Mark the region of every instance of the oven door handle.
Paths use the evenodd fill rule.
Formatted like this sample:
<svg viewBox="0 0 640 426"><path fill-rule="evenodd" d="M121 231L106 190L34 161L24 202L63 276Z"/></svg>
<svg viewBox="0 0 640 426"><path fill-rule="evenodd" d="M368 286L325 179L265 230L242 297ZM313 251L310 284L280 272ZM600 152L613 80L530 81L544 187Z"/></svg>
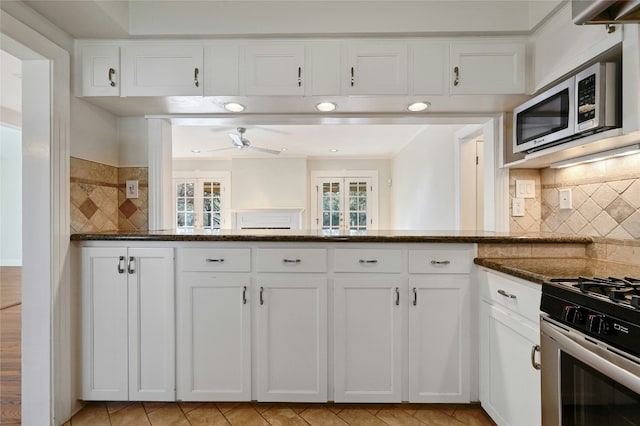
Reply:
<svg viewBox="0 0 640 426"><path fill-rule="evenodd" d="M556 325L553 320L543 318L541 322L541 333L554 341L560 350L567 353L620 384L635 392L640 394L640 381L638 377L640 373L640 360L628 354L624 356L620 354L613 348L607 348L605 344L597 344L592 342L580 333L565 329L560 325ZM542 350L546 350L543 345Z"/></svg>

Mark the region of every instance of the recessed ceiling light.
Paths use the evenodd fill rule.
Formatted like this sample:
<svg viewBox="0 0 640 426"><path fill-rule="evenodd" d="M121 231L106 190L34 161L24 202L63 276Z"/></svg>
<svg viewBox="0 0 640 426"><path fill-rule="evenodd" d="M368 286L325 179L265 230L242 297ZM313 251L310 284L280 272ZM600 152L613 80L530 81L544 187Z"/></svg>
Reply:
<svg viewBox="0 0 640 426"><path fill-rule="evenodd" d="M193 153L200 153L201 151L202 150L194 149L190 151Z"/></svg>
<svg viewBox="0 0 640 426"><path fill-rule="evenodd" d="M337 149L330 149L329 151L333 153L340 151Z"/></svg>
<svg viewBox="0 0 640 426"><path fill-rule="evenodd" d="M407 107L408 110L412 112L420 112L425 110L429 108L430 104L429 102L414 102Z"/></svg>
<svg viewBox="0 0 640 426"><path fill-rule="evenodd" d="M287 151L287 148L283 148L282 147L281 152L283 152Z"/></svg>
<svg viewBox="0 0 640 426"><path fill-rule="evenodd" d="M316 105L316 109L322 112L330 112L335 110L337 106L335 103L329 102L321 102Z"/></svg>
<svg viewBox="0 0 640 426"><path fill-rule="evenodd" d="M227 111L232 112L240 112L244 111L245 107L244 105L237 103L233 102L229 102L229 103L224 104L224 107Z"/></svg>

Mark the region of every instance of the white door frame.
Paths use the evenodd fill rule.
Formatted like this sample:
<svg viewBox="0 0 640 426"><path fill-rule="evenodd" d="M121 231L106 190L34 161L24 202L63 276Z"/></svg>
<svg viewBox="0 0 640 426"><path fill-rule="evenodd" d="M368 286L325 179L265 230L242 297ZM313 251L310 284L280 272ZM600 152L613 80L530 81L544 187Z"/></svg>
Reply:
<svg viewBox="0 0 640 426"><path fill-rule="evenodd" d="M69 155L70 143L70 60L69 53L1 9L0 14L2 25L0 37L2 48L23 61L23 194L23 221L22 328L22 424L26 426L36 425L61 424L79 407L77 388L75 324L78 304L71 289L69 260L70 248Z"/></svg>

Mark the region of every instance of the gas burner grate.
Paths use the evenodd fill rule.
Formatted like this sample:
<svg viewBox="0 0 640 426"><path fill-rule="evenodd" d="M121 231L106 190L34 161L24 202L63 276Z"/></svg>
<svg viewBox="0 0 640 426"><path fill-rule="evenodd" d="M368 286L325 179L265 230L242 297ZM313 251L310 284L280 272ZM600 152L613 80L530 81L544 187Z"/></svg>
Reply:
<svg viewBox="0 0 640 426"><path fill-rule="evenodd" d="M552 279L551 282L566 283L577 289L584 294L591 294L606 297L617 303L628 303L636 309L640 309L640 279L626 276L622 278L614 277L601 278L603 277L583 277L564 279L565 278Z"/></svg>

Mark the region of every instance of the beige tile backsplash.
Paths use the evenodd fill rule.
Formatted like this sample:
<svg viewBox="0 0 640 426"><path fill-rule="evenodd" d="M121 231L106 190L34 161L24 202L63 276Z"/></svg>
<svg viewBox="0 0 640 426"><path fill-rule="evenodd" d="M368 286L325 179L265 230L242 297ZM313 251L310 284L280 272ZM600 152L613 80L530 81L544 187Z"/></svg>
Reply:
<svg viewBox="0 0 640 426"><path fill-rule="evenodd" d="M71 232L92 232L122 230L148 230L148 171L147 167L125 168L120 168L77 158L71 157L70 162L71 226ZM127 199L125 195L125 184L127 179L137 179L139 183L139 199Z"/></svg>

